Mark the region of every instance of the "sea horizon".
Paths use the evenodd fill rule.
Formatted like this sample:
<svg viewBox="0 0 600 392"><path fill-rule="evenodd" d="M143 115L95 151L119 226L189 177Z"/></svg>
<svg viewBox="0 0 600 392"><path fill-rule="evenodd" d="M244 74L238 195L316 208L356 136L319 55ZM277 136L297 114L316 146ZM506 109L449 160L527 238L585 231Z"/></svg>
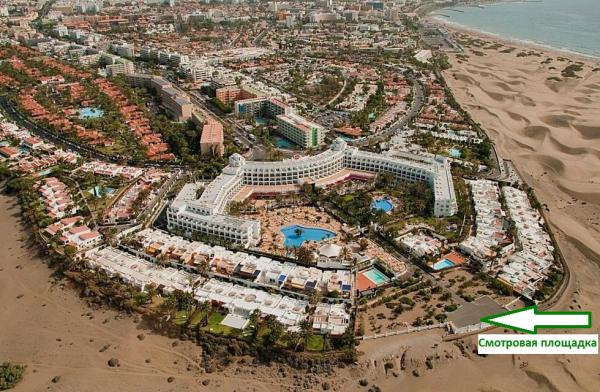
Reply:
<svg viewBox="0 0 600 392"><path fill-rule="evenodd" d="M439 9L431 13L430 17L442 23L459 28L488 35L528 46L535 46L549 50L562 52L600 60L600 42L597 38L600 34L600 2L593 0L574 0L566 3L561 0L541 0L539 1L501 1L494 3L487 3L480 5L456 6Z"/></svg>

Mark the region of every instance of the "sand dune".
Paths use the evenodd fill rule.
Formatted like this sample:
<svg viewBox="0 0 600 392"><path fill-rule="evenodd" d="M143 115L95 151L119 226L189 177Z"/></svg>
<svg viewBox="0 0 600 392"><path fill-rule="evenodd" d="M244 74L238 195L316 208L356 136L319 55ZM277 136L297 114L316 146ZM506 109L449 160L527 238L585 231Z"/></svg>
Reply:
<svg viewBox="0 0 600 392"><path fill-rule="evenodd" d="M544 53L539 57L515 57L520 50L508 54L488 48L483 56L470 56L467 62L451 56L452 68L445 72L446 79L457 100L488 133L494 140L501 155L513 161L528 183L533 186L539 199L548 208L546 213L572 273L565 295L554 306L555 310L584 309L600 314L600 239L600 126L600 73L590 71L595 65L586 62L579 79L556 82L547 78L561 76L561 70L568 66L568 61L540 64L547 57L556 58L565 54ZM441 385L447 391L506 391L510 390L560 392L600 390L599 357L557 356L491 356L484 359L473 355L455 357L449 361L442 360L447 355L453 356L457 353L439 342L437 348L430 334L423 336L414 335L364 343L358 348L365 352L363 363L364 371L359 373L386 390L396 390L400 384L406 390L439 390ZM383 364L387 361L394 361L406 353L421 372L418 379L402 371L397 378L384 371ZM432 371L424 370L419 360L424 354L440 357ZM599 317L594 316L592 329L587 333L597 333L600 329ZM466 339L464 344L469 348L475 347L473 339ZM347 390L359 390L350 384Z"/></svg>
<svg viewBox="0 0 600 392"><path fill-rule="evenodd" d="M560 72L570 63L555 61L541 65L541 59L558 57L557 53L546 53L539 57L516 57L514 53L502 53L498 50L483 50L485 56L470 56L467 63L451 57L452 68L446 72L446 79L456 98L488 132L503 157L512 160L548 210L547 215L572 274L568 290L562 300L555 305L556 309L586 309L600 315L600 303L596 300L600 295L600 181L600 72L591 72L599 63L588 59L583 61L584 69L578 73L580 78L564 80ZM584 359L558 357L526 357L529 364L526 375L542 391L561 391L600 390L600 381L597 371L587 375L585 369L600 368L600 361L597 356ZM491 100L490 93L501 94L505 83L510 85L512 91L505 91L503 99ZM593 332L598 332L600 323L597 316L593 320ZM475 71L484 70L485 76ZM481 34L482 39L492 39ZM523 383L521 389L529 389Z"/></svg>
<svg viewBox="0 0 600 392"><path fill-rule="evenodd" d="M496 50L483 50L485 56L470 56L468 62L453 61L453 67L446 72L447 82L455 93L456 97L489 132L503 157L513 159L520 170L537 191L539 198L549 206L551 216L558 209L568 209L570 216L581 224L579 231L582 237L578 239L596 253L600 255L600 236L598 215L600 210L600 143L600 73L591 70L598 65L592 61L583 61L585 67L578 73L579 78L564 79L560 73L569 62L552 61L548 64L542 64L540 58L557 58L556 54L550 53L540 56L516 57L514 53L502 53ZM566 230L559 221L553 221L557 229ZM512 91L502 91L510 83ZM577 203L579 198L585 201L585 205ZM517 78L520 84L511 84Z"/></svg>
<svg viewBox="0 0 600 392"><path fill-rule="evenodd" d="M582 138L585 139L594 139L600 137L600 126L596 125L586 125L579 123L575 123L574 121L572 125L574 129L575 129L580 133ZM590 100L588 99L588 101L592 101Z"/></svg>

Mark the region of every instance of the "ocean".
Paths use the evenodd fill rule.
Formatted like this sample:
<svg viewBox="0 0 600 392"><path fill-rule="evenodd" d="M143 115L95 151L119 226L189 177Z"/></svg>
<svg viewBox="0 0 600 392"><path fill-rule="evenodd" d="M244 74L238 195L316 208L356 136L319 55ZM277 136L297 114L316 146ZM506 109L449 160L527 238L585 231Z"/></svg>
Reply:
<svg viewBox="0 0 600 392"><path fill-rule="evenodd" d="M451 7L436 11L433 15L439 20L460 25L467 28L507 38L600 58L600 0L533 0L531 1L498 3L479 6L459 7Z"/></svg>

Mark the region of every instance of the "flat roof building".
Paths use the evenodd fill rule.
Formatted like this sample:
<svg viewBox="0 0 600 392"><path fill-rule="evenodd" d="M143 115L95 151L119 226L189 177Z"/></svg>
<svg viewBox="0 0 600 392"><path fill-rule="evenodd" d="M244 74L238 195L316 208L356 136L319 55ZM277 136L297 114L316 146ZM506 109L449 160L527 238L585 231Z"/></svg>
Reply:
<svg viewBox="0 0 600 392"><path fill-rule="evenodd" d="M434 195L434 215L438 217L456 214L457 206L449 161L442 157L429 158L411 154L403 154L399 156L389 156L362 151L348 145L339 137L332 144L331 148L319 154L295 159L288 159L278 162L266 162L246 161L240 154L233 154L229 159L229 164L205 189L200 197L195 197L199 186L195 184L187 184L167 210L167 219L169 230L181 230L189 236L196 232L207 235L211 235L246 246L254 246L260 242L260 225L257 221L226 216L226 207L230 200L245 186L271 186L300 185L304 183L313 183L318 184L319 180L332 176L346 169L372 173L390 172L397 180L425 182L432 187Z"/></svg>
<svg viewBox="0 0 600 392"><path fill-rule="evenodd" d="M324 140L326 132L325 128L320 125L310 121L299 115L291 113L276 116L277 128L277 132L296 144L304 148L312 148L320 146Z"/></svg>
<svg viewBox="0 0 600 392"><path fill-rule="evenodd" d="M223 136L223 126L220 122L210 119L203 126L200 143L200 151L202 156L209 156L222 157L224 153Z"/></svg>

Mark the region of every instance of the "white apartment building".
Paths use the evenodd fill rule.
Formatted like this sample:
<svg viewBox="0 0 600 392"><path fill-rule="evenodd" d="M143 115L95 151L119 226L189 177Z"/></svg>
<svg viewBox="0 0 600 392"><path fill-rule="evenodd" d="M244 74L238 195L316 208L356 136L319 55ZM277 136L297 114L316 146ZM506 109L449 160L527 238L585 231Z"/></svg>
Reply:
<svg viewBox="0 0 600 392"><path fill-rule="evenodd" d="M126 60L121 60L123 61L108 65L105 67L108 75L111 76L115 76L121 74L131 74L135 72L135 67L133 62Z"/></svg>
<svg viewBox="0 0 600 392"><path fill-rule="evenodd" d="M298 145L304 148L308 148L317 147L323 143L326 133L326 129L320 125L310 121L301 116L293 113L281 114L276 117L277 127L277 132L284 136Z"/></svg>
<svg viewBox="0 0 600 392"><path fill-rule="evenodd" d="M338 336L343 334L346 330L350 322L350 315L346 312L345 305L341 304L326 304L322 303L317 305L314 313L312 326L314 331L320 334L329 334L333 336Z"/></svg>
<svg viewBox="0 0 600 392"><path fill-rule="evenodd" d="M476 233L464 240L460 245L460 250L466 254L480 261L493 258L496 254L495 248L499 247L507 238L504 228L504 221L505 213L500 202L500 192L497 183L489 180L472 180L467 182L471 189L472 198L474 203L476 226Z"/></svg>
<svg viewBox="0 0 600 392"><path fill-rule="evenodd" d="M192 82L202 81L206 81L211 80L214 71L213 67L204 62L195 61L191 63L185 63L179 66L179 71L185 78L194 81Z"/></svg>
<svg viewBox="0 0 600 392"><path fill-rule="evenodd" d="M555 261L554 256L554 247L550 236L544 227L544 220L538 210L532 207L525 191L509 186L503 186L502 191L510 217L515 224L517 241L520 250L510 256L507 264L503 266L499 274L499 278L512 286L514 290L529 299L533 298L539 283L545 279Z"/></svg>

